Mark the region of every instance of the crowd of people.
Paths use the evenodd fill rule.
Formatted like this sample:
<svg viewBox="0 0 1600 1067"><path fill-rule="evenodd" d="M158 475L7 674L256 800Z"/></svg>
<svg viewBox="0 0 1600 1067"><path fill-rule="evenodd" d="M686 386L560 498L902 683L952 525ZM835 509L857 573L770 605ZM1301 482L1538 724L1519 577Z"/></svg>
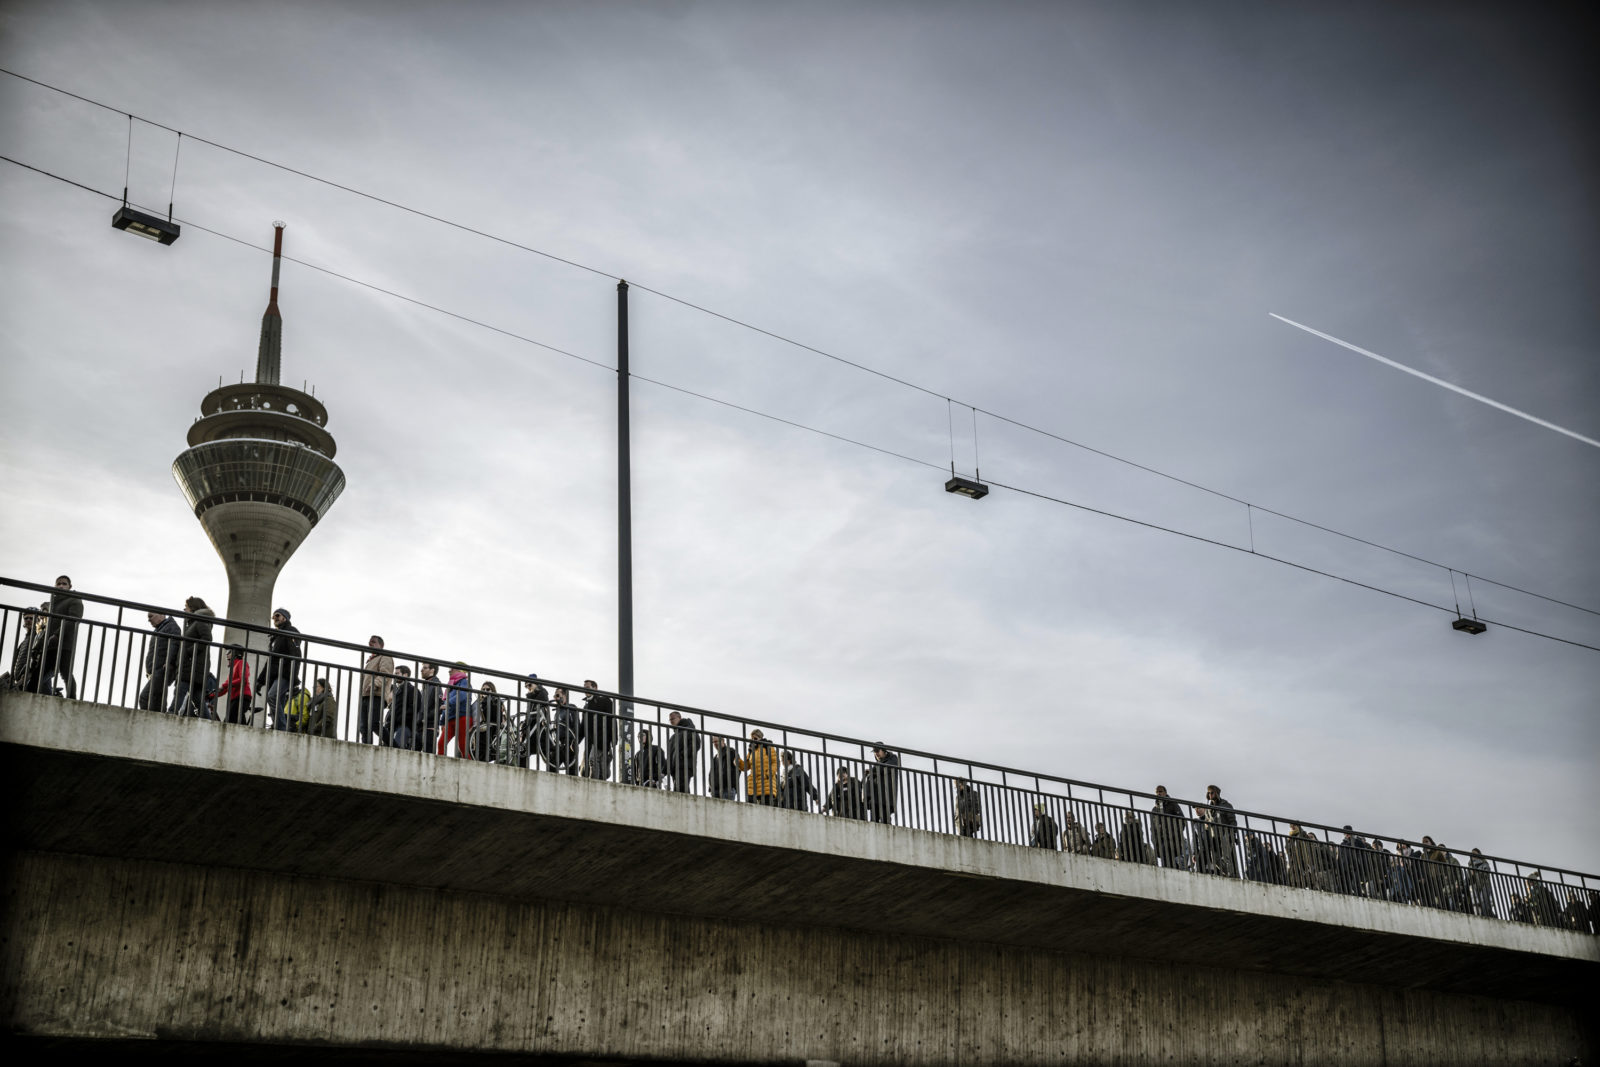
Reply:
<svg viewBox="0 0 1600 1067"><path fill-rule="evenodd" d="M671 711L660 737L638 724L589 678L575 701L565 686L550 691L534 673L522 680L523 692L502 694L491 679L475 685L466 664L417 663L417 676L387 653L382 636L373 635L358 673L351 741L691 793L702 770L710 797L881 823L894 822L900 787L900 758L884 744L873 745L871 762L840 762L824 795L797 753L774 745L759 728L751 730L741 751L735 738L701 730L681 711ZM1158 784L1149 813L1122 808L1114 833L1103 820L1086 827L1061 797L1035 801L1028 844L1041 849L1448 910L1586 932L1600 932L1600 891L1546 883L1539 871L1513 878L1498 876L1477 847L1465 862L1427 835L1417 846L1398 840L1393 850L1344 826L1340 841L1325 841L1297 822L1283 835L1240 827L1234 808L1214 783L1188 812ZM247 724L329 738L339 737L340 703L328 676L314 677L306 687L307 650L287 608L276 608L265 653L252 653L236 643L225 646L215 672L211 666L214 614L201 597L185 601L183 624L160 611L149 612L137 706L145 710ZM75 698L74 657L84 603L63 574L49 601L23 614L10 669L0 686ZM969 780L954 778L951 816L956 834L982 837L985 816L981 790ZM260 663L260 676L252 686L251 658ZM1068 807L1058 825L1051 804Z"/></svg>

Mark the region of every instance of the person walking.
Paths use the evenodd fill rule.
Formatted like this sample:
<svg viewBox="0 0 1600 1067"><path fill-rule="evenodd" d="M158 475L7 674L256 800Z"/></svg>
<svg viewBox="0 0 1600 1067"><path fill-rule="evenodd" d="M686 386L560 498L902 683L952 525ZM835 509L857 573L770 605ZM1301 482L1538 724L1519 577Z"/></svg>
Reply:
<svg viewBox="0 0 1600 1067"><path fill-rule="evenodd" d="M389 714L382 729L382 736L386 744L394 748L415 751L423 750L423 731L422 727L423 709L422 692L412 680L410 668L402 664L395 667L396 681L391 691Z"/></svg>
<svg viewBox="0 0 1600 1067"><path fill-rule="evenodd" d="M437 755L446 755L452 739L456 745L457 758L473 759L470 742L470 734L473 724L473 693L470 676L463 663L458 663L450 670L448 687L445 691L445 705L443 725L438 740Z"/></svg>
<svg viewBox="0 0 1600 1067"><path fill-rule="evenodd" d="M305 720L300 729L304 732L313 736L336 740L338 731L337 700L329 685L328 678L317 678L314 684L314 691L306 708Z"/></svg>
<svg viewBox="0 0 1600 1067"><path fill-rule="evenodd" d="M271 619L274 629L268 645L269 658L261 680L270 728L277 730L287 730L289 725L283 709L300 685L300 662L302 651L298 629L291 624L289 610L281 607L274 611Z"/></svg>
<svg viewBox="0 0 1600 1067"><path fill-rule="evenodd" d="M181 637L181 630L175 621L163 612L153 611L146 614L154 633L147 648L144 664L147 678L138 696L138 707L144 710L163 711L166 705L166 689L177 679Z"/></svg>
<svg viewBox="0 0 1600 1067"><path fill-rule="evenodd" d="M357 740L364 744L371 744L379 737L385 708L391 697L395 664L392 658L384 652L385 643L381 636L375 634L369 638L368 646L371 651L363 663L357 721Z"/></svg>
<svg viewBox="0 0 1600 1067"><path fill-rule="evenodd" d="M172 712L180 716L193 715L204 717L209 667L209 656L215 615L202 598L192 596L185 600L185 612L189 615L182 627L177 678L172 707Z"/></svg>
<svg viewBox="0 0 1600 1067"><path fill-rule="evenodd" d="M252 696L249 667L243 646L236 644L226 646L227 657L227 682L207 694L211 700L224 699L223 719L227 724L247 725L247 711Z"/></svg>
<svg viewBox="0 0 1600 1067"><path fill-rule="evenodd" d="M76 700L77 688L73 672L73 665L78 627L84 613L83 600L72 592L71 578L62 574L55 581L55 590L48 603L48 617L42 654L42 669L36 680L36 691L42 693L54 693L54 678L59 675L65 683L65 697Z"/></svg>

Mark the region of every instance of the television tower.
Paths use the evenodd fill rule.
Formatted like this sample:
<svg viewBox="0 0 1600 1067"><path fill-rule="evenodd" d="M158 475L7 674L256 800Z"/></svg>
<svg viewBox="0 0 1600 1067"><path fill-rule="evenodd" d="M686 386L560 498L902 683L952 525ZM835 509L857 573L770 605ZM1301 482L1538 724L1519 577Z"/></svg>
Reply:
<svg viewBox="0 0 1600 1067"><path fill-rule="evenodd" d="M254 381L218 387L202 399L201 414L187 433L189 448L173 461L172 472L223 562L229 582L228 621L270 626L273 590L281 568L340 495L346 480L333 460L337 445L326 429L327 408L309 394L280 384L282 322L277 301L284 224L275 222L274 251L269 301L263 316ZM265 647L265 639L246 640L247 635L229 626L225 640L250 647Z"/></svg>

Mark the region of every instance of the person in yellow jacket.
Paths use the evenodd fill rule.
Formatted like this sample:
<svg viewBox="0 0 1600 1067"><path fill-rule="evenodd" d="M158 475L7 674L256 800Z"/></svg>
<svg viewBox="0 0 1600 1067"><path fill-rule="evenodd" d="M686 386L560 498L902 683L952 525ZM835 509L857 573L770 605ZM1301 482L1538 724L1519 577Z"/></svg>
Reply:
<svg viewBox="0 0 1600 1067"><path fill-rule="evenodd" d="M765 737L760 729L751 731L749 748L744 758L738 760L738 767L746 773L747 802L775 806L779 804L780 763L777 751Z"/></svg>

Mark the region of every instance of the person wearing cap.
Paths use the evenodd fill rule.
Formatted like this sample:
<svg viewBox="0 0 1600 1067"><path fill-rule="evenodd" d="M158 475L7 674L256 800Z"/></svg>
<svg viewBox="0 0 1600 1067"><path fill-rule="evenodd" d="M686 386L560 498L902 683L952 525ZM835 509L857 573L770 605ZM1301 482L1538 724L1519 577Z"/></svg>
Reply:
<svg viewBox="0 0 1600 1067"><path fill-rule="evenodd" d="M369 638L368 646L372 651L363 664L357 720L357 740L365 744L371 744L381 729L384 708L388 703L392 692L394 669L394 660L383 651L385 646L383 638L377 634Z"/></svg>
<svg viewBox="0 0 1600 1067"><path fill-rule="evenodd" d="M289 724L283 709L300 685L300 660L302 653L298 629L292 625L289 610L281 607L273 611L272 622L275 631L270 638L268 647L269 659L260 681L268 710L268 724L274 730L288 730Z"/></svg>
<svg viewBox="0 0 1600 1067"><path fill-rule="evenodd" d="M226 683L208 694L209 699L225 699L225 708L223 718L229 724L240 725L245 723L245 712L252 696L249 678L249 668L243 646L231 643L226 648L228 659L228 677Z"/></svg>
<svg viewBox="0 0 1600 1067"><path fill-rule="evenodd" d="M881 742L874 745L873 752L876 765L869 767L863 776L862 785L871 821L885 824L890 823L895 812L898 788L899 758Z"/></svg>
<svg viewBox="0 0 1600 1067"><path fill-rule="evenodd" d="M73 593L71 578L62 574L55 581L55 590L48 603L48 616L42 653L42 668L38 676L35 688L40 693L54 692L54 679L58 674L65 681L65 695L70 699L76 699L77 686L72 672L78 625L84 614L83 600Z"/></svg>

